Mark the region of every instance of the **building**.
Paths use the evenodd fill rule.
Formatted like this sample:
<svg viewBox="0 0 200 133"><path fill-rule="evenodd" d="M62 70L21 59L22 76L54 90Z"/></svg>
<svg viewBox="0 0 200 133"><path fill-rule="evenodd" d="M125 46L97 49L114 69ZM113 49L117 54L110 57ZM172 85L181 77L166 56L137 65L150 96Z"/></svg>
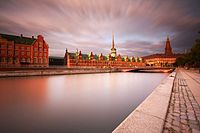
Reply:
<svg viewBox="0 0 200 133"><path fill-rule="evenodd" d="M88 54L83 54L80 50L79 52L77 48L77 50L75 53L71 53L66 49L64 60L65 60L65 65L68 67L86 67L105 68L109 68L132 67L144 66L145 64L143 63L141 58L131 57L130 58L127 56L123 57L122 58L120 54L116 55L116 49L114 45L114 34L112 37L112 44L111 53L108 55L103 55L102 53L99 55L93 54L93 52L91 52Z"/></svg>
<svg viewBox="0 0 200 133"><path fill-rule="evenodd" d="M21 36L10 35L6 34L0 34L0 66L48 66L48 45L44 40L44 39L42 35L38 35L37 38L34 38L33 35L30 39L29 37L24 37L21 33Z"/></svg>
<svg viewBox="0 0 200 133"><path fill-rule="evenodd" d="M50 56L49 59L49 66L64 66L64 58L62 57L58 57Z"/></svg>
<svg viewBox="0 0 200 133"><path fill-rule="evenodd" d="M155 54L143 57L143 59L146 65L149 66L164 67L174 66L177 57L182 56L182 54L174 54L172 50L169 38L168 36L165 44L165 52L164 54L160 53L162 54Z"/></svg>

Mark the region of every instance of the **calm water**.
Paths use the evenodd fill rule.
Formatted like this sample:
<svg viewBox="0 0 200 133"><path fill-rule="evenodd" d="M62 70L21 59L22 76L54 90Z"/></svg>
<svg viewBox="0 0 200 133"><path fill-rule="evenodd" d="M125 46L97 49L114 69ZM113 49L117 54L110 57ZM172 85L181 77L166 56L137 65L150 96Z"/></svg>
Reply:
<svg viewBox="0 0 200 133"><path fill-rule="evenodd" d="M30 132L37 133L54 132L56 133L61 132L78 133L80 132L85 133L89 132L98 133L96 132L105 133L110 132L116 128L154 89L168 74L154 73L105 73L101 74L93 74L71 75L58 76L38 77L12 78L0 79L0 132L10 132L8 133L17 132Z"/></svg>

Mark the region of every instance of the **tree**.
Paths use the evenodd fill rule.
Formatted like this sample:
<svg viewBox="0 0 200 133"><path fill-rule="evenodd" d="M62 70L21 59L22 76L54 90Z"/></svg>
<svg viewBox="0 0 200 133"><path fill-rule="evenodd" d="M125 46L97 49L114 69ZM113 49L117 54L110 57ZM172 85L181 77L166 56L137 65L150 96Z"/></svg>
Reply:
<svg viewBox="0 0 200 133"><path fill-rule="evenodd" d="M176 60L176 62L177 66L181 66L194 67L200 68L200 39L198 39L194 42L196 43L192 46L191 51L182 57L178 57ZM199 33L200 35L200 32Z"/></svg>

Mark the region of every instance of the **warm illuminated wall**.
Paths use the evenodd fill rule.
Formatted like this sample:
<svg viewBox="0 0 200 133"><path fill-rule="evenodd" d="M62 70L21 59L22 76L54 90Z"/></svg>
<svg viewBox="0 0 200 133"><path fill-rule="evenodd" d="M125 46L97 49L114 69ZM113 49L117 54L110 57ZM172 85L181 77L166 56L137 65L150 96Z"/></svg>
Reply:
<svg viewBox="0 0 200 133"><path fill-rule="evenodd" d="M1 37L0 40L0 65L14 65L19 66L23 64L24 65L32 65L47 66L48 64L48 45L44 40L44 38L40 35L38 35L37 39L35 39L34 43L30 45L24 44L20 44L16 43L13 41L9 41L6 39Z"/></svg>
<svg viewBox="0 0 200 133"><path fill-rule="evenodd" d="M145 62L146 64L152 66L150 65L157 66L162 66L166 64L171 65L172 65L176 62L176 58L174 57L169 58L165 57L167 58L161 58L157 57L155 58L145 59Z"/></svg>
<svg viewBox="0 0 200 133"><path fill-rule="evenodd" d="M136 67L140 66L141 67L145 66L145 63L143 63L141 57L140 60L136 60L136 62L133 58L129 59L127 56L123 61L120 55L119 55L115 58L113 58L110 54L106 60L101 53L97 59L95 59L93 54L88 55L88 59L83 59L83 56L80 51L80 53L76 54L76 56L70 56L70 55L66 50L65 59L65 65L67 65L69 67L102 67L100 68L109 67L119 68L122 67Z"/></svg>

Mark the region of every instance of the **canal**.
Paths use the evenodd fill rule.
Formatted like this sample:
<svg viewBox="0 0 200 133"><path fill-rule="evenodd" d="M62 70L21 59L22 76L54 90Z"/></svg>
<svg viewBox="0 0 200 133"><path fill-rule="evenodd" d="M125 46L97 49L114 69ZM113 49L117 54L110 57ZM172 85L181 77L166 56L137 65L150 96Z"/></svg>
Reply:
<svg viewBox="0 0 200 133"><path fill-rule="evenodd" d="M74 133L105 133L110 132L116 128L159 84L168 74L160 73L103 73L99 74L91 74L69 75L54 76L32 77L8 78L0 79L0 133L9 132L24 132L43 133L47 132L51 133L67 133L65 132Z"/></svg>

